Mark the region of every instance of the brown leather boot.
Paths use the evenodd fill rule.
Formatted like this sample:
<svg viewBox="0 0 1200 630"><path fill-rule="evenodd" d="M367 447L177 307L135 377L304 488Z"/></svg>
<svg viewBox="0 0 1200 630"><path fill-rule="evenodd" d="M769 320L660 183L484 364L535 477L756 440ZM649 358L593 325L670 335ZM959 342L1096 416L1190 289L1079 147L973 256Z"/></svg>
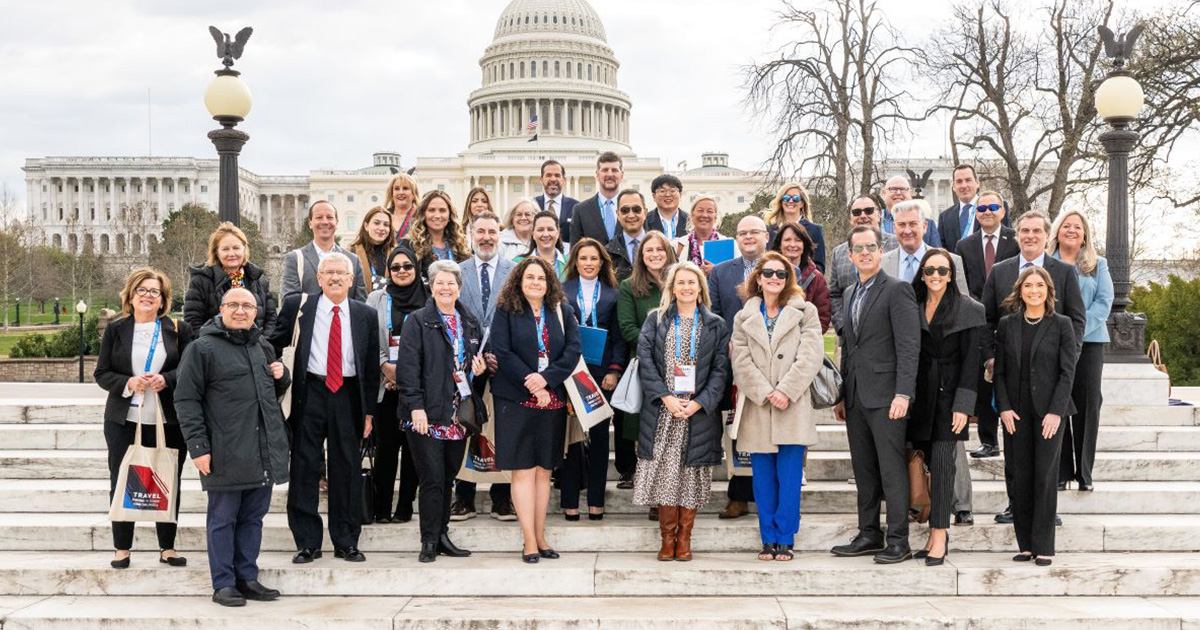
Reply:
<svg viewBox="0 0 1200 630"><path fill-rule="evenodd" d="M679 529L678 540L676 544L676 548L675 559L681 561L692 561L691 536L697 510L679 507Z"/></svg>
<svg viewBox="0 0 1200 630"><path fill-rule="evenodd" d="M749 514L748 502L729 500L725 508L719 512L718 517L723 520L730 519L735 519Z"/></svg>
<svg viewBox="0 0 1200 630"><path fill-rule="evenodd" d="M676 559L676 552L680 510L678 506L664 506L658 506L658 513L662 545L658 554L658 561L670 561Z"/></svg>

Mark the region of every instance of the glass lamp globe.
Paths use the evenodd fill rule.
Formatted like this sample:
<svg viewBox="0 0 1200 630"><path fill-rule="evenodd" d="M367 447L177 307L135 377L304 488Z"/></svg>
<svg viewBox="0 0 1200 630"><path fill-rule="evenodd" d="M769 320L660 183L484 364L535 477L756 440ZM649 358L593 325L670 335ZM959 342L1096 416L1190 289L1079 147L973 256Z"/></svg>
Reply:
<svg viewBox="0 0 1200 630"><path fill-rule="evenodd" d="M204 96L205 105L211 115L215 118L229 117L240 119L245 119L251 108L251 95L249 89L237 76L227 74L216 76L206 88Z"/></svg>
<svg viewBox="0 0 1200 630"><path fill-rule="evenodd" d="M1144 93L1142 87L1133 77L1126 75L1118 75L1109 77L1100 85L1095 94L1095 102L1099 115L1106 120L1130 120L1136 118L1140 113L1144 105Z"/></svg>

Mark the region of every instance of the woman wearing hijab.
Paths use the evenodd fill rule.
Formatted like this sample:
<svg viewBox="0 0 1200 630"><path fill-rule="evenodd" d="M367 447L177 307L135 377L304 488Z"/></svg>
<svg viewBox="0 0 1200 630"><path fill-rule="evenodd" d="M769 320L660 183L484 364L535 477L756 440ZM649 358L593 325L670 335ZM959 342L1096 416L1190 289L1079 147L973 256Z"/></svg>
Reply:
<svg viewBox="0 0 1200 630"><path fill-rule="evenodd" d="M377 447L374 471L375 497L374 517L375 523L409 522L413 515L413 505L418 486L416 470L407 442L406 433L400 430L397 415L399 395L396 383L396 369L402 325L409 314L424 306L429 296L424 284L418 279L417 257L414 251L405 245L399 245L389 253L386 260L387 282L385 287L370 294L367 303L379 313L380 359L382 376L375 421ZM399 465L400 496L393 514L392 500ZM400 457L401 448L405 454Z"/></svg>

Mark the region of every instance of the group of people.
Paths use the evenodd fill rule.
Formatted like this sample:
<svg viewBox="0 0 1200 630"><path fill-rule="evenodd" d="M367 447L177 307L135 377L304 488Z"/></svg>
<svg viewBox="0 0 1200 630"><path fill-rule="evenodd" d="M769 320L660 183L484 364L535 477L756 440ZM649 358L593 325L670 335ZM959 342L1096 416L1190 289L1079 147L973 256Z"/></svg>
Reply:
<svg viewBox="0 0 1200 630"><path fill-rule="evenodd" d="M328 527L335 558L362 563L363 483L359 468L368 444L374 445L374 523L409 522L419 497L420 562L472 554L450 540L449 523L475 517L475 484L457 481L470 438L493 422L496 468L511 472L511 484L490 484L492 516L519 522L526 564L559 558L544 530L556 470L564 519L578 522L584 493L589 520L603 520L612 430L618 482L661 528L660 560L691 560L695 515L710 499L713 471L724 459L723 435L750 460L752 475L731 477L722 518L740 518L756 503L764 562L793 560L807 450L819 441L812 384L826 367L823 337L831 326L837 335L843 385L834 415L846 424L858 497L859 534L831 552L891 563L908 559L909 492L906 447L922 452L931 472L931 537L917 556L935 566L949 554L949 522L972 523L970 474L963 445L969 418L976 417L982 446L973 456L995 456L1003 424L1006 481L1021 559L1048 565L1054 553L1055 492L1071 481L1090 491L1100 403L1100 373L1113 285L1082 212L1065 211L1052 227L1044 214L1027 209L1010 229L1002 196L982 191L971 165L955 168L956 203L935 222L902 176L887 180L882 198L863 194L848 204L852 233L829 252L803 185L782 185L764 215L742 217L733 235L737 256L713 262L709 244L719 240L717 199L697 195L684 211L682 182L669 174L654 179L649 196L623 185L621 156L603 152L596 168L597 195L579 202L563 195L564 167L552 159L541 165L542 196L516 202L501 221L482 187L469 192L462 213L442 190L419 195L415 179L399 173L387 184L387 205L368 212L349 250L337 245L338 210L327 200L310 205L307 218L314 241L285 255L278 301L262 268L252 263L245 234L227 222L210 235L208 262L192 269L182 320L171 318L171 281L152 268L132 271L120 296L124 313L105 330L95 379L109 394L104 421L114 493L120 462L149 406L162 406L168 446L193 459L208 497L207 545L215 602L233 606L280 596L258 582L257 555L274 484L288 483L287 514L299 564L321 559L324 535L318 503L323 485L328 491ZM573 416L565 386L582 359L606 398L628 379L641 386L641 409L592 426L582 441L568 440ZM113 522L114 568L129 567L133 523ZM158 523L160 561L176 567L187 563L174 549L175 525ZM880 500L887 500L886 531L880 527Z"/></svg>

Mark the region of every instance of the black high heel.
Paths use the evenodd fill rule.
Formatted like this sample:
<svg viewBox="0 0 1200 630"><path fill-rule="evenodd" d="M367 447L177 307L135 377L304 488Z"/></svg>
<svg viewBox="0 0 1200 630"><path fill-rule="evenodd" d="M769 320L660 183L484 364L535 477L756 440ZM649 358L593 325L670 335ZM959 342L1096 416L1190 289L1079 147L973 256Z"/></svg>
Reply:
<svg viewBox="0 0 1200 630"><path fill-rule="evenodd" d="M576 522L580 520L580 514L578 513L572 514L568 514L564 512L563 516L566 521L571 522Z"/></svg>
<svg viewBox="0 0 1200 630"><path fill-rule="evenodd" d="M122 559L114 559L110 561L110 566L115 569L125 569L130 567L131 561L131 554Z"/></svg>
<svg viewBox="0 0 1200 630"><path fill-rule="evenodd" d="M522 553L522 558L523 562L531 564L538 563L540 558L540 552L536 552L531 554L526 554Z"/></svg>
<svg viewBox="0 0 1200 630"><path fill-rule="evenodd" d="M1031 554L1027 554L1021 553L1011 558L1015 562L1028 562L1032 561L1035 557Z"/></svg>
<svg viewBox="0 0 1200 630"><path fill-rule="evenodd" d="M592 521L602 521L604 518L604 512L594 513L589 510L588 519Z"/></svg>
<svg viewBox="0 0 1200 630"><path fill-rule="evenodd" d="M1050 566L1052 563L1052 558L1042 557L1038 557L1035 561L1035 565L1040 566Z"/></svg>
<svg viewBox="0 0 1200 630"><path fill-rule="evenodd" d="M160 551L159 562L174 567L182 567L187 566L187 559L178 555L171 557L166 557L162 555L163 551Z"/></svg>
<svg viewBox="0 0 1200 630"><path fill-rule="evenodd" d="M945 559L949 554L950 551L949 546L950 536L947 530L944 548L944 552L942 557L934 557L927 554L924 560L926 566L940 566L944 564Z"/></svg>

